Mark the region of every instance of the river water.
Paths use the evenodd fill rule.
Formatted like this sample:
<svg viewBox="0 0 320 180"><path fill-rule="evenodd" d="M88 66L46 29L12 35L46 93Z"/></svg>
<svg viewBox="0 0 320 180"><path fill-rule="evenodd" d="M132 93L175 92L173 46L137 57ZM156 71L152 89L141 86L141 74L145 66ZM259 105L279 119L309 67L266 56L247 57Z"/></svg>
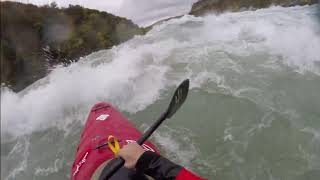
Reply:
<svg viewBox="0 0 320 180"><path fill-rule="evenodd" d="M186 16L171 20L155 27L144 36L138 36L127 42L111 49L96 52L67 67L57 67L46 77L38 81L19 93L15 93L3 87L1 93L1 179L68 179L77 144L90 107L97 101L106 101L111 103L127 116L141 131L145 130L166 108L175 87L185 78L189 78L191 82L191 89L187 100L183 107L154 134L152 140L160 149L163 155L201 175L210 179L237 180L318 180L320 176L320 14L319 5L287 8L275 7L261 10L202 17Z"/></svg>

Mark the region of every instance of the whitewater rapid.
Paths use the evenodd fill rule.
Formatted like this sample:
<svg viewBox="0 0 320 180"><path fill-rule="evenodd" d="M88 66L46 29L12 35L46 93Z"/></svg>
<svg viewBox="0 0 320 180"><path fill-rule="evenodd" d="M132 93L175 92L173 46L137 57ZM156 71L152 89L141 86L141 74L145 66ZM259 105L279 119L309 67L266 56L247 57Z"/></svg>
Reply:
<svg viewBox="0 0 320 180"><path fill-rule="evenodd" d="M185 106L177 116L160 129L153 139L167 157L211 179L287 179L299 177L312 170L320 170L320 113L320 26L319 5L287 8L275 7L260 10L201 17L186 16L168 21L156 26L144 36L138 36L127 42L108 50L102 50L85 57L67 67L57 67L46 77L38 81L19 93L15 93L6 88L1 88L1 179L58 179L67 179L80 133L90 107L98 101L106 101L112 103L129 117L142 131L150 124L150 120L160 114L166 105L166 101L171 95L171 90L185 78L191 79L191 93ZM278 142L274 138L283 141L287 146Z"/></svg>

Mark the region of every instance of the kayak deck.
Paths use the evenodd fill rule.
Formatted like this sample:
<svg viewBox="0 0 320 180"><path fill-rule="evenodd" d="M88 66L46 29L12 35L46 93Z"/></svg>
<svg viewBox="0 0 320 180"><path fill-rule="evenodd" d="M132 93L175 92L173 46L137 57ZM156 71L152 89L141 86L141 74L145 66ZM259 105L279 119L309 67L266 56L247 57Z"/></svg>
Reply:
<svg viewBox="0 0 320 180"><path fill-rule="evenodd" d="M128 143L134 142L140 138L141 134L135 127L131 122L130 122L119 112L110 104L103 102L101 102L94 105L91 109L82 133L81 136L80 142L78 146L74 162L72 167L71 174L71 179L90 179L95 170L104 162L111 159L115 157L114 153L110 149L108 146L103 146L97 149L98 146L100 146L108 141L108 137L111 136L116 137L119 141L120 147ZM153 151L159 153L159 152L151 142L147 141L141 146L146 150Z"/></svg>

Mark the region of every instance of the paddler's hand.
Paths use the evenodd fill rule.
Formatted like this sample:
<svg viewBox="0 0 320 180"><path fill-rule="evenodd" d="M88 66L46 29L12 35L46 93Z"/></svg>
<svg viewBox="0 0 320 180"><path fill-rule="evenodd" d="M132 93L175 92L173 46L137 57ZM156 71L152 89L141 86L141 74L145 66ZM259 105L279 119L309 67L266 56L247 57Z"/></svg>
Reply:
<svg viewBox="0 0 320 180"><path fill-rule="evenodd" d="M125 160L125 164L124 165L125 167L130 169L134 168L137 162L141 155L145 152L141 146L136 143L130 143L126 145L121 149L120 150L118 154L121 157Z"/></svg>

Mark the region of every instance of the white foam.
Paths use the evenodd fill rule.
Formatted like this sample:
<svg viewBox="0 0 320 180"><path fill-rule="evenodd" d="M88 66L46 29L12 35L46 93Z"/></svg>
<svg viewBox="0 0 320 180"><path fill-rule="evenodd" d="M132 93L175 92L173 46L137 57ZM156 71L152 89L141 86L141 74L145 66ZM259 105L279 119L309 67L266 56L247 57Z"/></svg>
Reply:
<svg viewBox="0 0 320 180"><path fill-rule="evenodd" d="M239 13L230 13L219 16L210 15L205 20L206 27L202 32L207 34L206 36L206 41L220 41L222 46L227 52L234 53L241 55L248 55L248 53L263 51L283 58L283 63L298 69L301 73L308 71L320 74L320 69L317 65L320 61L320 25L315 16L313 16L306 12L307 7L301 7L285 8L277 7ZM314 10L316 11L316 6L313 6ZM207 30L211 28L211 31Z"/></svg>
<svg viewBox="0 0 320 180"><path fill-rule="evenodd" d="M144 64L142 58L139 59L143 52L141 48L140 52L129 52L132 51L140 51L135 49L129 49L118 53L115 61L108 63L103 63L97 66L93 66L90 61L73 64L68 67L60 67L54 70L46 79L47 83L37 86L22 94L16 94L7 90L1 91L1 127L3 133L9 132L18 135L31 132L40 128L45 128L62 123L65 124L66 116L73 112L87 114L88 110L81 112L76 110L88 109L94 103L98 101L106 100L126 111L133 112L141 110L147 105L156 100L160 94L160 90L163 85L162 79L165 72L165 68L158 67L153 64Z"/></svg>
<svg viewBox="0 0 320 180"><path fill-rule="evenodd" d="M193 169L191 160L192 161L197 158L200 158L200 150L194 144L191 138L189 137L192 137L192 132L186 129L172 129L167 126L164 127L165 131L159 132L159 131L154 135L157 143L164 147L166 156L167 157L176 161L180 164L191 169ZM180 136L183 134L188 134L188 136ZM179 139L177 135L177 134L179 134Z"/></svg>
<svg viewBox="0 0 320 180"><path fill-rule="evenodd" d="M20 158L18 164L16 164L15 168L13 168L5 179L5 180L16 179L16 176L20 173L26 170L29 153L30 142L29 138L23 138L18 141L9 153L7 157L6 158L5 156L6 160L10 161L10 159L16 159L17 157ZM6 164L2 164L5 166L6 166Z"/></svg>
<svg viewBox="0 0 320 180"><path fill-rule="evenodd" d="M218 87L235 93L240 89L255 89L261 87L243 83L236 88L235 84L239 80L235 78L249 72L256 76L265 64L272 64L272 71L282 71L281 65L286 65L300 73L309 72L320 75L320 68L317 64L320 60L320 42L319 27L311 12L315 10L316 6L305 7L282 8L278 7L250 12L228 13L219 16L210 15L203 18L188 16L172 20L156 26L145 36L138 36L131 40L110 50L103 50L83 58L82 60L67 67L57 67L46 77L20 93L16 94L6 89L1 90L1 133L9 133L16 136L32 132L37 130L54 126L62 127L66 124L71 123L77 118L85 117L90 107L97 101L108 101L121 109L132 113L142 110L160 98L161 91L187 77L191 78L191 87L200 87L208 81L215 83ZM254 57L254 61L244 61ZM84 122L84 118L79 121Z"/></svg>
<svg viewBox="0 0 320 180"><path fill-rule="evenodd" d="M46 168L43 168L39 167L35 168L35 172L34 175L37 176L48 176L50 174L58 172L62 167L63 165L63 160L61 159L56 159L53 164L53 165Z"/></svg>

